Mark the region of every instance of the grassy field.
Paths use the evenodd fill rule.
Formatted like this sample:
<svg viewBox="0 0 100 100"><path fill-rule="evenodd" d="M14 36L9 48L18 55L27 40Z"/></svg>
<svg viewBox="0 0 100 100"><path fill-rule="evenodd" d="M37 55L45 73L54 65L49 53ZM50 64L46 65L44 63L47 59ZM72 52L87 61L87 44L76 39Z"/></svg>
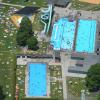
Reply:
<svg viewBox="0 0 100 100"><path fill-rule="evenodd" d="M51 80L50 78L51 82L50 82L51 96L53 98L58 98L58 100L63 100L63 92L62 85L62 81L53 79L51 78L62 78L62 75L61 66L55 65L50 65L49 68L50 74Z"/></svg>
<svg viewBox="0 0 100 100"><path fill-rule="evenodd" d="M53 98L57 98L59 100L63 100L63 93L62 86L62 82L56 81L57 82L52 82L50 83L50 87L51 91L50 89L51 93L51 97Z"/></svg>
<svg viewBox="0 0 100 100"><path fill-rule="evenodd" d="M86 100L97 100L97 94L99 93L90 93L87 89L85 85L85 79L81 78L69 77L67 77L67 81L68 91L68 96L69 100L80 100L81 96L81 90L85 90L85 92Z"/></svg>
<svg viewBox="0 0 100 100"><path fill-rule="evenodd" d="M25 97L25 70L26 66L17 66L16 71L16 84L19 84L19 100L20 100Z"/></svg>
<svg viewBox="0 0 100 100"><path fill-rule="evenodd" d="M18 80L18 75L24 80L24 71L26 71L18 66L17 65L17 70L16 67L16 54L23 53L23 51L21 51L21 49L16 46L16 36L17 30L15 26L13 24L10 19L12 12L13 8L11 7L5 6L1 9L0 10L0 81L1 79L0 84L0 86L4 87L3 88L3 92L5 96L6 94L6 96L5 100L14 100L15 94L15 87L16 83L20 82ZM43 53L45 51L47 44L48 43L42 42L41 41L42 46L41 48L43 49L40 49L36 52ZM24 95L24 84L20 84L20 92L19 96L21 99ZM22 76L18 74L20 74L18 71L18 69L19 67L21 72L22 70ZM16 80L16 76L17 74L17 78ZM29 53L31 53L30 51Z"/></svg>
<svg viewBox="0 0 100 100"><path fill-rule="evenodd" d="M5 8L0 9L0 19L1 17L0 26L0 86L4 87L3 88L3 91L6 96L5 100L14 100L15 92L15 87L16 73L15 75L16 71L16 56L15 58L16 54L16 43L15 39L16 33L16 29L12 24L10 20L10 14L9 16L10 9L7 5Z"/></svg>
<svg viewBox="0 0 100 100"><path fill-rule="evenodd" d="M52 77L61 78L62 76L61 66L57 66L55 64L54 66L50 66L50 76Z"/></svg>
<svg viewBox="0 0 100 100"><path fill-rule="evenodd" d="M16 63L15 54L14 54L11 52L0 52L0 86L3 86L3 92L5 96L6 94L6 96L5 100L14 100L15 92L15 81L16 75L15 77L16 69L15 71L16 67Z"/></svg>
<svg viewBox="0 0 100 100"><path fill-rule="evenodd" d="M6 3L17 4L27 6L34 6L45 7L47 4L46 0L1 0Z"/></svg>
<svg viewBox="0 0 100 100"><path fill-rule="evenodd" d="M3 88L3 93L5 96L5 100L14 100L15 96L15 88L16 84L19 84L20 91L19 92L19 100L25 96L25 89L24 85L25 86L24 82L25 78L25 65L24 67L20 66L16 66L16 55L21 53L25 53L16 45L16 38L17 28L12 24L14 23L12 23L10 18L13 12L13 10L15 7L4 6L4 7L0 9L0 81L1 79L0 84L0 86L4 87ZM26 53L32 54L33 53L37 53L42 54L46 53L46 50L48 43L44 41L43 42L39 42L40 49L37 51L27 51ZM35 20L35 22L39 21L37 20L39 19ZM36 26L38 25L36 24L35 24ZM21 77L21 82L20 80ZM39 26L39 23L38 24Z"/></svg>
<svg viewBox="0 0 100 100"><path fill-rule="evenodd" d="M33 25L33 30L36 31L42 31L44 25L42 24L40 20L41 18L40 19L40 14L36 14L35 17Z"/></svg>
<svg viewBox="0 0 100 100"><path fill-rule="evenodd" d="M73 9L80 10L87 10L88 11L89 10L96 11L100 10L100 5L98 4L99 5L94 4L90 4L85 2L81 2L78 0L72 0L72 4L71 8Z"/></svg>

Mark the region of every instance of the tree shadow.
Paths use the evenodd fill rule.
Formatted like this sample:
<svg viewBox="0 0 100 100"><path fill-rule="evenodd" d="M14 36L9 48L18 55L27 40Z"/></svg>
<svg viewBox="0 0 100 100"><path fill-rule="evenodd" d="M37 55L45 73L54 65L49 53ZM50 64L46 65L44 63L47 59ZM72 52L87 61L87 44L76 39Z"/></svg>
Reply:
<svg viewBox="0 0 100 100"><path fill-rule="evenodd" d="M6 95L4 94L3 90L3 86L0 86L0 100L5 100Z"/></svg>

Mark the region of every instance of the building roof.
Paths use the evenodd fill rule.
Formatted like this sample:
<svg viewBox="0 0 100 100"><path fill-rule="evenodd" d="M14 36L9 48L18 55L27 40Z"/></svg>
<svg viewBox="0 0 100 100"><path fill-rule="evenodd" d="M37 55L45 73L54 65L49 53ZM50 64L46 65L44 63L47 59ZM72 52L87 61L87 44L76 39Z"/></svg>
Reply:
<svg viewBox="0 0 100 100"><path fill-rule="evenodd" d="M14 14L17 14L28 15L35 13L37 13L39 8L40 7L25 7L21 9L20 10L15 12Z"/></svg>
<svg viewBox="0 0 100 100"><path fill-rule="evenodd" d="M51 4L59 6L61 6L65 7L68 3L70 0L48 0L48 3Z"/></svg>

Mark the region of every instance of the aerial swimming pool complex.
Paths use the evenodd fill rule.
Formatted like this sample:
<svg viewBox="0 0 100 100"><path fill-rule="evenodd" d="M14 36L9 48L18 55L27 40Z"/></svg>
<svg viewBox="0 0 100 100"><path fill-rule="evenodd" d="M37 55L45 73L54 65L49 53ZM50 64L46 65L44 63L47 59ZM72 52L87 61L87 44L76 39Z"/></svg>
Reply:
<svg viewBox="0 0 100 100"><path fill-rule="evenodd" d="M94 20L79 20L78 24L77 35L75 39L75 37L76 33L75 35L76 24L76 20L70 21L69 22L68 18L62 18L60 19L56 22L54 23L52 32L51 41L51 45L53 46L54 50L73 50L73 45L75 45L74 48L75 46L75 51L77 52L81 52L94 53L95 49L95 45L96 31L96 26L97 22ZM75 42L77 43L74 43Z"/></svg>
<svg viewBox="0 0 100 100"><path fill-rule="evenodd" d="M47 85L46 74L46 66L48 66L44 63L31 63L29 64L28 65L28 96L33 97L42 97L47 95L47 86L46 83Z"/></svg>

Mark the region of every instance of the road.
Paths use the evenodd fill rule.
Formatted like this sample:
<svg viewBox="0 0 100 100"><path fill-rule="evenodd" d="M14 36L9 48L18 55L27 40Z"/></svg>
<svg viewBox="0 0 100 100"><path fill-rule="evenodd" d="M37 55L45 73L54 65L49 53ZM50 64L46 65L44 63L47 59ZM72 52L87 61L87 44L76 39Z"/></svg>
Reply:
<svg viewBox="0 0 100 100"><path fill-rule="evenodd" d="M0 0L0 4L5 5L11 6L24 8L25 6L13 4L7 3L2 3Z"/></svg>

